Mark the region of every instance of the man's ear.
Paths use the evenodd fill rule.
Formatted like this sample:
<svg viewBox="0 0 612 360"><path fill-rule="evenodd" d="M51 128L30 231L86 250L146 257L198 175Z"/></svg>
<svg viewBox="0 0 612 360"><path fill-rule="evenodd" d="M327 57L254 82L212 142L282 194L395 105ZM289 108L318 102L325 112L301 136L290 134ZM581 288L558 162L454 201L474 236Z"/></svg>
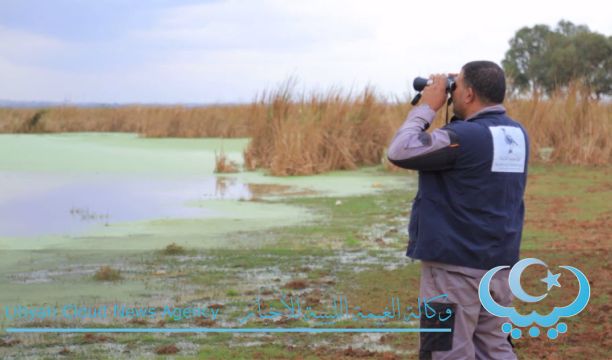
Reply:
<svg viewBox="0 0 612 360"><path fill-rule="evenodd" d="M467 87L466 91L465 102L469 104L469 103L473 103L476 99L476 95L472 87Z"/></svg>

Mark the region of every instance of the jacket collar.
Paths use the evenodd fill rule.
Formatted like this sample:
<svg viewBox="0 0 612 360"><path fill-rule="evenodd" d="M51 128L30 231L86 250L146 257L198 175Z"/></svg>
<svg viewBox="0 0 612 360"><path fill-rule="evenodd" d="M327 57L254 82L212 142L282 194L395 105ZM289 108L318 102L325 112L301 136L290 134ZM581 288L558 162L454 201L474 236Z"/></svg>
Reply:
<svg viewBox="0 0 612 360"><path fill-rule="evenodd" d="M483 115L491 113L496 114L503 114L507 111L506 110L504 106L500 104L496 104L496 105L489 106L482 109L472 115L466 119L465 120L467 121L471 121Z"/></svg>

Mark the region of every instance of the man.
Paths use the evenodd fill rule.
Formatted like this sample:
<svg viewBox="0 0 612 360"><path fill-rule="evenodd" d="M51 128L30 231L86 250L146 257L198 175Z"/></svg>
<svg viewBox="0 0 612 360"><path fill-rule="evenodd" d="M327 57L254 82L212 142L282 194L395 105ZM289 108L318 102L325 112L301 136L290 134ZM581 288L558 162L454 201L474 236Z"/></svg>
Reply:
<svg viewBox="0 0 612 360"><path fill-rule="evenodd" d="M474 61L464 65L451 90L454 118L449 124L430 133L425 132L447 99L447 75L431 76L432 83L422 92L421 104L411 111L389 146L388 157L394 165L419 171L419 187L413 204L409 227L408 256L422 261L420 299L438 298L427 304L437 310L452 309L455 316L444 323L422 316L421 327L451 327L451 333L421 333L420 359L517 359L506 335L500 330L504 319L489 314L480 304L478 294L478 283L487 270L500 265L514 265L518 260L524 213L523 197L526 181L529 144L526 132L520 124L508 117L502 105L505 93L505 74L497 64L487 61ZM512 297L507 280L508 269L498 273L491 283L491 294L498 303L505 306L510 305Z"/></svg>

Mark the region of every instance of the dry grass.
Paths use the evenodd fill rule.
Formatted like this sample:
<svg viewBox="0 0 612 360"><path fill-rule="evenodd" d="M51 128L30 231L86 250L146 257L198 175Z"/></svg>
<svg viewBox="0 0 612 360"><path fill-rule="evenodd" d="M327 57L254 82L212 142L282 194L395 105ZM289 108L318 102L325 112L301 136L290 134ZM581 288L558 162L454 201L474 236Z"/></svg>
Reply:
<svg viewBox="0 0 612 360"><path fill-rule="evenodd" d="M155 353L159 355L168 355L177 354L180 350L177 346L173 344L168 344L170 345L164 345L160 346L155 349Z"/></svg>
<svg viewBox="0 0 612 360"><path fill-rule="evenodd" d="M538 154L542 148L553 148L549 158L554 163L603 165L612 163L612 103L598 102L590 98L583 89L573 86L564 94L557 94L549 99L543 99L536 95L528 100L512 99L505 104L508 110L509 115L521 121L527 129L531 142L532 160L539 161Z"/></svg>
<svg viewBox="0 0 612 360"><path fill-rule="evenodd" d="M94 279L97 281L117 281L122 279L122 277L120 271L112 268L109 266L102 266L94 275Z"/></svg>
<svg viewBox="0 0 612 360"><path fill-rule="evenodd" d="M18 345L22 343L22 341L18 339L13 339L7 338L5 339L0 339L0 347L12 347Z"/></svg>
<svg viewBox="0 0 612 360"><path fill-rule="evenodd" d="M344 96L332 91L326 95L316 95L296 101L289 87L285 87L253 104L249 121L252 140L244 154L245 164L248 169L265 168L275 175L304 175L338 169L351 169L363 165L383 164L387 170L398 169L387 162L383 154L391 138L411 108L409 104L402 102L390 103L379 97L370 89L366 89L356 97ZM612 104L596 101L589 97L584 89L572 86L569 90L546 99L536 96L530 99L509 99L505 103L509 115L524 124L530 136L532 162L551 161L557 163L593 165L604 165L612 163ZM444 125L445 111L439 111L432 129ZM550 149L549 159L540 155Z"/></svg>
<svg viewBox="0 0 612 360"><path fill-rule="evenodd" d="M246 121L249 105L233 105L227 106L187 107L133 106L93 108L83 108L66 106L47 109L0 109L0 133L88 132L135 132L145 137L248 137Z"/></svg>
<svg viewBox="0 0 612 360"><path fill-rule="evenodd" d="M244 154L245 165L249 170L260 167L268 169L273 175L303 175L323 172L338 169L354 169L359 166L380 164L384 156L385 149L396 127L400 123L404 115L397 111L398 106L390 106L369 87L355 97L335 90L323 95L316 94L296 100L288 85L275 92L262 96L258 102L252 105L249 122L252 139Z"/></svg>
<svg viewBox="0 0 612 360"><path fill-rule="evenodd" d="M290 289L299 290L304 289L308 287L308 283L306 280L302 279L294 279L285 284L285 286L283 287Z"/></svg>
<svg viewBox="0 0 612 360"><path fill-rule="evenodd" d="M215 166L214 173L233 173L238 172L238 164L235 162L228 159L223 150L222 149L219 153L215 152Z"/></svg>
<svg viewBox="0 0 612 360"><path fill-rule="evenodd" d="M184 247L173 242L165 247L161 252L164 255L182 255L186 253L187 252L185 248Z"/></svg>
<svg viewBox="0 0 612 360"><path fill-rule="evenodd" d="M264 168L274 175L305 175L340 169L354 169L360 166L383 164L387 170L398 169L385 161L385 150L391 138L411 108L407 101L388 101L369 87L356 95L337 90L307 95L297 95L289 81L276 91L265 93L251 104L201 107L157 107L133 106L110 108L87 108L65 107L46 109L0 109L0 133L33 133L86 131L135 132L146 137L251 137L251 141L244 153L245 168L249 169ZM530 134L532 161L541 161L541 151L551 150L550 161L559 163L603 165L612 161L612 104L595 101L581 94L581 89L571 86L568 92L547 98L538 96L528 99L508 99L505 104L510 115L524 124ZM238 167L222 153L216 155L216 173L239 171ZM444 111L440 111L433 128L444 125Z"/></svg>

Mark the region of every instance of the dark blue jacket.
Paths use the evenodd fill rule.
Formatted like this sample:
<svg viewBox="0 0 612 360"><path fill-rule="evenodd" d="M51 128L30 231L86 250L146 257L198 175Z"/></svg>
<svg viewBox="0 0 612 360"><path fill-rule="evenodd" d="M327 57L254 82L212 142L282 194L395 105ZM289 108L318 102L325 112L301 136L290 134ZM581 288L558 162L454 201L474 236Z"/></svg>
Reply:
<svg viewBox="0 0 612 360"><path fill-rule="evenodd" d="M436 168L436 166L419 166L419 188L413 204L409 227L409 240L407 255L413 258L481 269L489 269L501 265L513 265L518 261L524 214L524 203L523 199L526 183L529 142L526 133L521 125L508 117L504 111L488 111L466 121L453 121L442 129L450 133L451 143L446 149L441 149L432 161L445 163L441 170L426 171L422 168ZM421 164L427 164L426 159L421 159Z"/></svg>

